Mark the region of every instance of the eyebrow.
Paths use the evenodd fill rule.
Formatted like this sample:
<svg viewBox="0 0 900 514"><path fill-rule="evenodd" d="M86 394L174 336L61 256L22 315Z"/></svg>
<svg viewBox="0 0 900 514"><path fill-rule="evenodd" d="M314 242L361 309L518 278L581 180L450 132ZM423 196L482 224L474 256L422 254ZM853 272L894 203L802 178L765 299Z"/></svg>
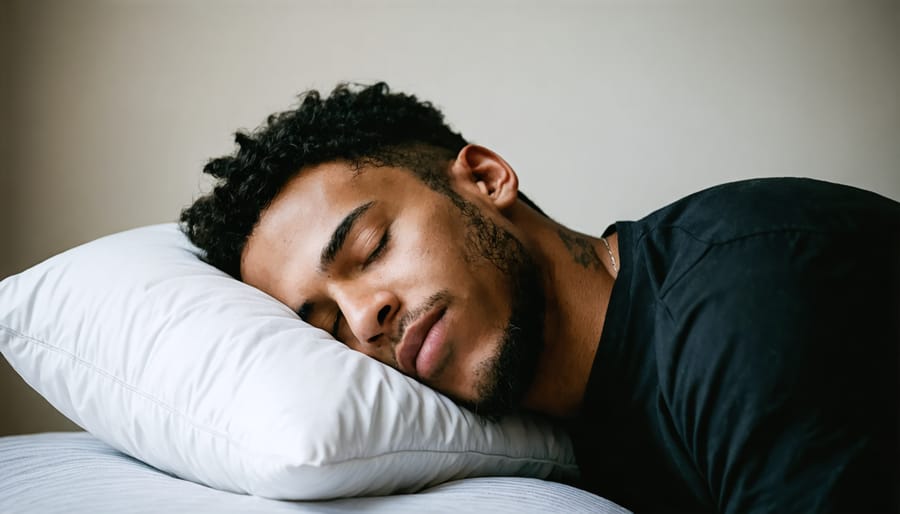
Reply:
<svg viewBox="0 0 900 514"><path fill-rule="evenodd" d="M343 219L333 232L328 242L321 252L318 271L324 273L334 261L337 255L341 250L346 240L356 221L368 210L376 203L374 201L370 201L355 208Z"/></svg>
<svg viewBox="0 0 900 514"><path fill-rule="evenodd" d="M334 230L328 242L320 254L320 261L318 267L318 271L322 273L326 272L328 268L334 261L344 244L348 235L352 229L355 222L370 208L375 204L375 201L371 201L357 207L346 216ZM314 302L309 301L305 301L296 312L302 320L307 321L315 306Z"/></svg>

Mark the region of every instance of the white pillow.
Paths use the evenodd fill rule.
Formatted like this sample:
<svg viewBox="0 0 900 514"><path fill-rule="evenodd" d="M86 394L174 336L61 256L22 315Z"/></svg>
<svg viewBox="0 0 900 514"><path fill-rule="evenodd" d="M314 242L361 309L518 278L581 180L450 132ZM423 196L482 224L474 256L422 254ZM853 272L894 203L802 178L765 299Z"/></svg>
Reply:
<svg viewBox="0 0 900 514"><path fill-rule="evenodd" d="M102 238L60 254L0 283L0 350L20 375L62 413L101 440L164 471L221 489L280 499L316 499L413 491L444 481L468 476L505 474L559 479L577 473L571 445L564 431L536 418L510 417L496 423L486 421L457 406L452 401L396 371L348 349L323 332L304 323L282 303L202 262L194 248L174 223L141 228Z"/></svg>

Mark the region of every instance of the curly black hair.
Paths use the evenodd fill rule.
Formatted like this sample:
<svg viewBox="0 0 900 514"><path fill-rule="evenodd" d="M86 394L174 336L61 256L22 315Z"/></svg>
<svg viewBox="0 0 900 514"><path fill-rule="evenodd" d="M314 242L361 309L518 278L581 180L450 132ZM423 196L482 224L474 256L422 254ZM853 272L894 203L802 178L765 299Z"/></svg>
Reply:
<svg viewBox="0 0 900 514"><path fill-rule="evenodd" d="M235 136L236 150L231 154L210 160L202 170L218 179L214 189L181 212L181 227L192 242L204 252L204 260L240 280L240 259L243 249L261 214L287 182L304 168L331 161L346 161L356 171L365 166L393 166L410 169L432 189L452 195L446 168L468 142L444 122L443 114L429 102L421 101L412 95L391 92L387 84L381 82L368 86L340 84L325 99L314 89L301 94L299 107L269 116L265 124L252 132L238 131Z"/></svg>

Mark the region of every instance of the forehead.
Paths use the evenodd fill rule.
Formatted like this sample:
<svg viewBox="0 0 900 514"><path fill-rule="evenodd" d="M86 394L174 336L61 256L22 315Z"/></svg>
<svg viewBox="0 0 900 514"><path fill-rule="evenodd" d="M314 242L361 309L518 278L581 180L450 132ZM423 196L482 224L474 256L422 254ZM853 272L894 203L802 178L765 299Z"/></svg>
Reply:
<svg viewBox="0 0 900 514"><path fill-rule="evenodd" d="M241 257L241 273L244 281L261 289L283 301L287 301L291 292L284 289L291 284L302 283L316 270L321 252L334 230L346 215L361 205L374 201L380 204L398 205L406 199L418 197L423 184L408 171L390 167L366 168L357 171L347 162L332 162L305 168L289 181L261 214L259 221L248 239Z"/></svg>

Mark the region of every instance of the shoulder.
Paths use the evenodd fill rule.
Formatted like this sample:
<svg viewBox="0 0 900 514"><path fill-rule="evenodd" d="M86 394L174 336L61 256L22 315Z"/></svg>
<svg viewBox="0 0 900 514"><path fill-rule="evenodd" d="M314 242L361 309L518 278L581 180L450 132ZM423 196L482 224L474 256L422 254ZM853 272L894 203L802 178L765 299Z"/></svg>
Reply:
<svg viewBox="0 0 900 514"><path fill-rule="evenodd" d="M791 259L791 264L802 265L801 256L786 250L798 249L806 236L815 243L850 237L864 237L866 243L891 245L890 241L900 241L900 203L874 193L853 187L805 178L765 178L728 183L702 190L670 204L635 222L617 224L625 235L626 253L647 277L656 294L662 296L672 287L705 264L727 283L732 272L750 265L771 265L785 271L784 262L772 262L766 259Z"/></svg>
<svg viewBox="0 0 900 514"><path fill-rule="evenodd" d="M732 239L765 232L787 230L824 231L855 230L866 224L900 226L900 204L878 194L850 186L805 178L762 178L733 182L711 187L685 197L649 215L640 222L645 233L669 230L682 231L703 242L712 243L726 242Z"/></svg>

